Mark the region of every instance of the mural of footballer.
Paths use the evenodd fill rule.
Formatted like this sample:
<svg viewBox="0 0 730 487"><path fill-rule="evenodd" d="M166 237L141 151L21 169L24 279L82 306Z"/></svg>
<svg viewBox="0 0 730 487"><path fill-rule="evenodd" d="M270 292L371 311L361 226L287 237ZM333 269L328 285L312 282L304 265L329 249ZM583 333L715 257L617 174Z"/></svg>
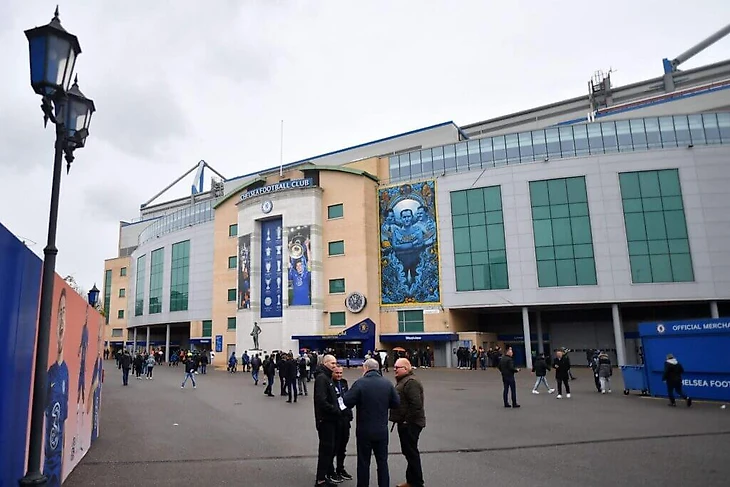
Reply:
<svg viewBox="0 0 730 487"><path fill-rule="evenodd" d="M60 487L62 482L62 474L64 439L64 424L68 415L68 398L69 372L63 356L66 312L66 291L64 287L61 291L58 303L57 316L57 354L56 359L48 369L47 378L47 400L45 412L45 458L43 472L47 479L47 486L52 487Z"/></svg>
<svg viewBox="0 0 730 487"><path fill-rule="evenodd" d="M93 394L93 400L87 403L86 412L87 416L91 411L92 406L93 408L91 440L92 444L99 436L99 415L101 395L103 370L103 346L104 342L103 331L103 318L98 327L97 350L97 356L95 361L91 387Z"/></svg>
<svg viewBox="0 0 730 487"><path fill-rule="evenodd" d="M86 359L88 348L89 335L88 322L88 313L89 307L87 304L86 309L86 314L84 324L82 330L81 339L77 355L80 359L80 364L77 393L76 424L75 434L72 443L70 460L74 460L77 446L82 451L85 449L83 443L84 434L82 433L84 424L85 408L82 407L86 404L85 383Z"/></svg>

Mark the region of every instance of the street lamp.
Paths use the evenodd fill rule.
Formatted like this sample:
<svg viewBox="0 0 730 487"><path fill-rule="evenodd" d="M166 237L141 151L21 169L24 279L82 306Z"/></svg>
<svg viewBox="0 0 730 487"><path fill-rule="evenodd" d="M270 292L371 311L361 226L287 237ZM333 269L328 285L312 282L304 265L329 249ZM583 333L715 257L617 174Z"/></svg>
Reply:
<svg viewBox="0 0 730 487"><path fill-rule="evenodd" d="M84 147L91 117L95 109L93 101L85 97L78 88L77 79L69 89L76 60L81 51L78 39L61 26L57 7L53 18L49 24L25 31L29 44L31 85L36 93L42 96L42 108L45 124L50 120L56 125L56 136L47 244L44 250L39 317L35 355L33 393L27 467L25 476L19 482L21 486L46 486L47 478L41 470L44 418L46 398L48 355L57 248L55 244L56 240L60 187L64 155L67 163L67 173L74 158L73 153L75 149ZM98 288L94 297L98 298Z"/></svg>
<svg viewBox="0 0 730 487"><path fill-rule="evenodd" d="M99 288L98 290L95 284L94 284L91 290L87 292L88 299L88 303L93 307L95 307L97 303L99 294L100 293Z"/></svg>

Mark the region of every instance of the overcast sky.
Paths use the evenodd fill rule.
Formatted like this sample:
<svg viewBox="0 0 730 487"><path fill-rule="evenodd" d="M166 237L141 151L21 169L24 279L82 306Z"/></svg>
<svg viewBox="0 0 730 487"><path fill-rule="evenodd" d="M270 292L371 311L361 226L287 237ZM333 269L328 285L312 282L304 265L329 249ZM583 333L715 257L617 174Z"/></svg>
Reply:
<svg viewBox="0 0 730 487"><path fill-rule="evenodd" d="M50 22L56 2L60 4L62 26L78 36L83 51L76 65L81 90L97 104L86 148L79 150L69 175L63 177L59 220L57 273L73 276L86 289L103 281L103 259L117 256L118 222L139 217L139 206L202 158L228 178L279 164L280 119L285 119L284 163L448 120L463 125L587 93L587 82L596 70L614 68L613 85L622 85L662 75L662 57L672 58L723 26L730 18L730 4L727 0L663 1L612 0L608 2L507 0L327 1L246 0L188 1L1 0L0 7L0 50L3 54L0 81L0 166L4 181L0 197L0 222L21 238L37 243L30 248L41 256L46 239L54 138L53 129L43 130L39 100L29 85L28 48L23 30ZM730 58L730 38L724 39L683 65L687 69ZM187 195L193 178L189 176L171 196Z"/></svg>

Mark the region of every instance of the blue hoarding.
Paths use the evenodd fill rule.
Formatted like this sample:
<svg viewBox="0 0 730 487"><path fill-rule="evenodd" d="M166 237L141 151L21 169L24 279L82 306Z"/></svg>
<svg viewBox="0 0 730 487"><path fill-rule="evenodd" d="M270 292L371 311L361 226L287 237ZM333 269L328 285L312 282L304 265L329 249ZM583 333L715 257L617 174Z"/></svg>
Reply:
<svg viewBox="0 0 730 487"><path fill-rule="evenodd" d="M721 400L730 401L730 318L720 318L666 322L645 323L638 325L644 351L650 393L656 396L667 396L666 384L661 381L667 354L672 353L682 365L685 371L682 384L685 392L691 397L700 399Z"/></svg>
<svg viewBox="0 0 730 487"><path fill-rule="evenodd" d="M282 237L282 218L277 218L261 222L261 318L282 318L282 254L283 250Z"/></svg>
<svg viewBox="0 0 730 487"><path fill-rule="evenodd" d="M223 336L221 335L216 335L215 338L215 352L218 353L223 352Z"/></svg>

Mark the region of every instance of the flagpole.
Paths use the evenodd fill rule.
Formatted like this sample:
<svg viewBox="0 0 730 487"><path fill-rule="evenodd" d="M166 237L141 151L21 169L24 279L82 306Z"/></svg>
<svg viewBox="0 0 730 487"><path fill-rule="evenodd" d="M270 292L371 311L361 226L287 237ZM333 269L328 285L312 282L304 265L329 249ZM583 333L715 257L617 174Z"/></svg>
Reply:
<svg viewBox="0 0 730 487"><path fill-rule="evenodd" d="M282 118L281 122L280 131L280 174L279 172L280 177L283 177L283 148L284 126L284 122Z"/></svg>

